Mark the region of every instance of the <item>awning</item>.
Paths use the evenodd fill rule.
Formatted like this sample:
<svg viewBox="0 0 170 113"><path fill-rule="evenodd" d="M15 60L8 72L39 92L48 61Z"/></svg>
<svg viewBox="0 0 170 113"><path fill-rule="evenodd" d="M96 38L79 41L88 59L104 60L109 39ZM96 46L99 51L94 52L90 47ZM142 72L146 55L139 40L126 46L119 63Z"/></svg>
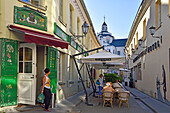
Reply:
<svg viewBox="0 0 170 113"><path fill-rule="evenodd" d="M10 30L18 32L23 33L25 34L24 41L29 43L33 43L52 46L59 47L61 47L63 50L64 48L68 49L68 47L69 43L60 39L55 38L54 35L49 34L36 31L20 27L14 25L10 25L8 26L9 30Z"/></svg>

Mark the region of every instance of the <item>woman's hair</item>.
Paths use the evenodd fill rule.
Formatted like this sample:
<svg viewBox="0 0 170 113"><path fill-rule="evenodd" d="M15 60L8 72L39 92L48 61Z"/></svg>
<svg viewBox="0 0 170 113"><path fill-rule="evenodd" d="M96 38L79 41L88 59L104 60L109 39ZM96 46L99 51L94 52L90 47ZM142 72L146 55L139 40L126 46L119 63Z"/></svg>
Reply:
<svg viewBox="0 0 170 113"><path fill-rule="evenodd" d="M100 74L99 77L102 77L103 75L104 74Z"/></svg>
<svg viewBox="0 0 170 113"><path fill-rule="evenodd" d="M51 69L47 68L43 71L46 73L50 72L50 70Z"/></svg>

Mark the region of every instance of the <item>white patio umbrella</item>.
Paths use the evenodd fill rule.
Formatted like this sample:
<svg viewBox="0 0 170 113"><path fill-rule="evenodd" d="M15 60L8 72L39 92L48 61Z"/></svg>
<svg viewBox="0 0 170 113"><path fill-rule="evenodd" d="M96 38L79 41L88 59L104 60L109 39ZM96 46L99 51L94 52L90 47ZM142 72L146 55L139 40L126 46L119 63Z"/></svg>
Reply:
<svg viewBox="0 0 170 113"><path fill-rule="evenodd" d="M121 68L118 70L126 72L130 72L130 70L122 68Z"/></svg>
<svg viewBox="0 0 170 113"><path fill-rule="evenodd" d="M105 50L103 50L98 53L96 53L92 55L85 57L84 57L80 59L80 62L84 63L91 64L97 69L115 69L124 68L123 62L124 64L125 60L125 57L119 55L113 54Z"/></svg>
<svg viewBox="0 0 170 113"><path fill-rule="evenodd" d="M125 61L125 57L119 55L113 54L105 50L103 50L98 53L96 53L92 55L90 55L86 57L84 57L80 59L82 63L124 63Z"/></svg>

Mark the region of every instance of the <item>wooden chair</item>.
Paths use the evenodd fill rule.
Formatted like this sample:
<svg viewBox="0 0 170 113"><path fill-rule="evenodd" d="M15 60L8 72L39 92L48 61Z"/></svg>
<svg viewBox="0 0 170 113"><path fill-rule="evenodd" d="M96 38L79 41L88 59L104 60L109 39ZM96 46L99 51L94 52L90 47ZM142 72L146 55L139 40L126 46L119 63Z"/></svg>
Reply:
<svg viewBox="0 0 170 113"><path fill-rule="evenodd" d="M122 88L119 87L115 88L116 93L115 91L114 95L114 100L117 104L117 100L120 99L118 97L118 93L124 91L126 91Z"/></svg>
<svg viewBox="0 0 170 113"><path fill-rule="evenodd" d="M130 95L129 91L123 91L118 93L119 103L119 109L121 104L122 103L126 103L129 110L129 106L128 101Z"/></svg>
<svg viewBox="0 0 170 113"><path fill-rule="evenodd" d="M103 108L108 101L110 103L112 108L113 108L113 95L114 93L110 91L104 91L103 94Z"/></svg>

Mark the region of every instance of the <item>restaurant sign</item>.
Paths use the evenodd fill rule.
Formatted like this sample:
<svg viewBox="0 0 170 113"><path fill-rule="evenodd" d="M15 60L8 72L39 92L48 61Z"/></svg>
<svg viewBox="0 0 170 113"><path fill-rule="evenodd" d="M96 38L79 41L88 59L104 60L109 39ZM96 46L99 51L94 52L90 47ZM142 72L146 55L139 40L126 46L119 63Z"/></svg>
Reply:
<svg viewBox="0 0 170 113"><path fill-rule="evenodd" d="M14 23L23 25L31 27L42 30L47 31L47 17L38 12L28 8L24 7L20 7L14 6Z"/></svg>
<svg viewBox="0 0 170 113"><path fill-rule="evenodd" d="M156 42L150 46L145 49L141 52L140 53L138 56L133 59L133 63L135 63L138 59L142 57L148 53L149 53L155 50L160 47L160 44L158 40L157 42Z"/></svg>
<svg viewBox="0 0 170 113"><path fill-rule="evenodd" d="M71 46L75 48L76 49L77 44L72 38L71 40Z"/></svg>
<svg viewBox="0 0 170 113"><path fill-rule="evenodd" d="M71 41L71 37L67 34L58 26L56 25L58 24L54 23L54 34L55 34L62 39L70 43L71 43L70 39Z"/></svg>

